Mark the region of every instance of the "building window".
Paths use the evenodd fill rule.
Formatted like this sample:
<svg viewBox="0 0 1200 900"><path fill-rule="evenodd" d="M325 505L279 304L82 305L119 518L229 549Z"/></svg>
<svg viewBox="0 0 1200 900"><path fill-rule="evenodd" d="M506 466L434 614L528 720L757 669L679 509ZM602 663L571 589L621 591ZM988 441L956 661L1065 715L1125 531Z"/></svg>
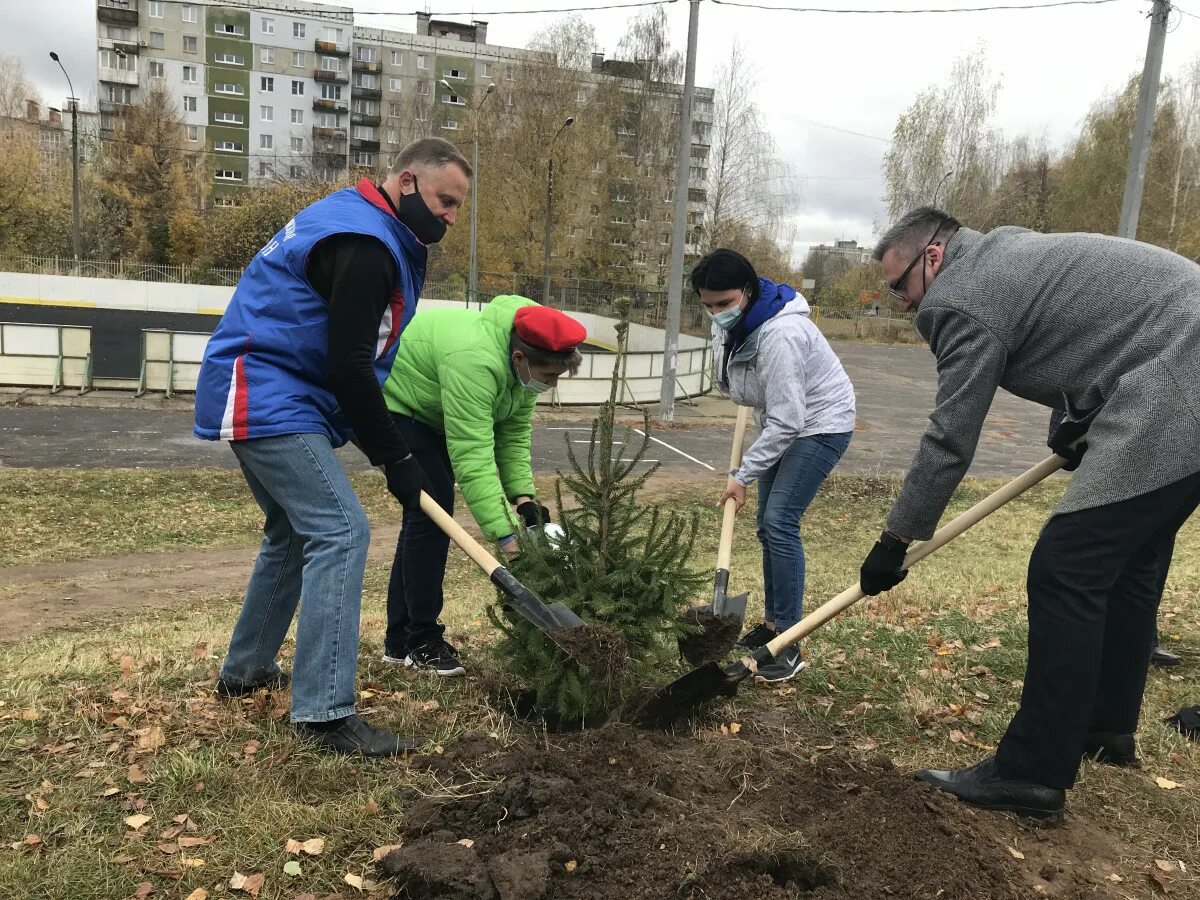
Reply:
<svg viewBox="0 0 1200 900"><path fill-rule="evenodd" d="M344 61L336 57L320 56L320 67L322 71L339 72L344 72Z"/></svg>
<svg viewBox="0 0 1200 900"><path fill-rule="evenodd" d="M491 77L492 71L492 63L488 62L481 62L479 65L479 72L482 77L486 78Z"/></svg>
<svg viewBox="0 0 1200 900"><path fill-rule="evenodd" d="M101 50L99 56L101 67L123 71L132 72L136 72L136 66L137 56L134 54L126 54L118 55L114 50Z"/></svg>
<svg viewBox="0 0 1200 900"><path fill-rule="evenodd" d="M261 32L264 34L274 35L276 30L274 18L263 17L261 20Z"/></svg>
<svg viewBox="0 0 1200 900"><path fill-rule="evenodd" d="M197 96L189 96L185 95L183 98L183 108L185 112L197 112Z"/></svg>
<svg viewBox="0 0 1200 900"><path fill-rule="evenodd" d="M186 84L198 84L198 70L196 66L183 65L182 70L182 81Z"/></svg>
<svg viewBox="0 0 1200 900"><path fill-rule="evenodd" d="M239 201L232 197L216 197L212 200L215 207L236 207L240 205Z"/></svg>
<svg viewBox="0 0 1200 900"><path fill-rule="evenodd" d="M465 105L465 100L460 96L453 94L448 94L443 97L442 103L454 105Z"/></svg>
<svg viewBox="0 0 1200 900"><path fill-rule="evenodd" d="M264 105L260 107L260 120L264 122L274 122L273 107L271 106Z"/></svg>
<svg viewBox="0 0 1200 900"><path fill-rule="evenodd" d="M153 78L165 78L165 69L164 64L160 61L151 60L149 63L148 72L149 76Z"/></svg>
<svg viewBox="0 0 1200 900"><path fill-rule="evenodd" d="M356 59L365 62L376 62L377 48L362 45L356 47Z"/></svg>
<svg viewBox="0 0 1200 900"><path fill-rule="evenodd" d="M455 69L445 69L443 72L444 77L451 79L461 79L465 78L465 74L463 70Z"/></svg>
<svg viewBox="0 0 1200 900"><path fill-rule="evenodd" d="M290 150L293 152L303 152L304 148L304 139L301 137L290 137Z"/></svg>
<svg viewBox="0 0 1200 900"><path fill-rule="evenodd" d="M418 81L417 86L417 93L420 95L428 95L430 91L429 90L429 86L430 86L428 81Z"/></svg>
<svg viewBox="0 0 1200 900"><path fill-rule="evenodd" d="M293 22L293 38L305 38L305 24L301 22Z"/></svg>
<svg viewBox="0 0 1200 900"><path fill-rule="evenodd" d="M245 30L242 25L231 23L223 23L219 22L214 24L214 29L215 33L224 35L245 36Z"/></svg>
<svg viewBox="0 0 1200 900"><path fill-rule="evenodd" d="M357 151L352 154L352 164L356 166L369 167L374 166L375 158L375 154L370 152Z"/></svg>
<svg viewBox="0 0 1200 900"><path fill-rule="evenodd" d="M400 140L400 134L399 129L389 129L387 133L387 139L389 143L398 143Z"/></svg>
<svg viewBox="0 0 1200 900"><path fill-rule="evenodd" d="M129 42L132 40L132 31L128 28L109 25L106 29L106 35L110 40Z"/></svg>
<svg viewBox="0 0 1200 900"><path fill-rule="evenodd" d="M379 106L378 101L355 99L353 102L353 111L356 113L375 116L379 114Z"/></svg>
<svg viewBox="0 0 1200 900"><path fill-rule="evenodd" d="M397 102L390 102L388 108L388 118L400 118L402 115L402 110L401 103Z"/></svg>
<svg viewBox="0 0 1200 900"><path fill-rule="evenodd" d="M244 58L242 55L225 52L214 54L214 62L240 66L244 66Z"/></svg>
<svg viewBox="0 0 1200 900"><path fill-rule="evenodd" d="M225 140L214 142L214 151L220 151L238 153L242 153L244 149L243 143Z"/></svg>
<svg viewBox="0 0 1200 900"><path fill-rule="evenodd" d="M356 87L368 89L378 89L379 83L377 76L369 73L356 73L354 83Z"/></svg>
<svg viewBox="0 0 1200 900"><path fill-rule="evenodd" d="M260 179L266 177L270 174L270 163L260 161L258 170Z"/></svg>
<svg viewBox="0 0 1200 900"><path fill-rule="evenodd" d="M304 111L301 109L291 109L290 114L290 120L292 124L303 124L304 118Z"/></svg>
<svg viewBox="0 0 1200 900"><path fill-rule="evenodd" d="M218 123L244 125L244 117L242 113L226 112L217 112L214 116L214 121Z"/></svg>
<svg viewBox="0 0 1200 900"><path fill-rule="evenodd" d="M103 84L104 99L115 103L126 104L132 103L132 88L110 84Z"/></svg>
<svg viewBox="0 0 1200 900"><path fill-rule="evenodd" d="M199 51L197 50L198 42L196 36L185 36L183 38L183 51L187 53L195 54Z"/></svg>
<svg viewBox="0 0 1200 900"><path fill-rule="evenodd" d="M198 7L191 4L183 4L181 8L181 22L194 23L198 22Z"/></svg>
<svg viewBox="0 0 1200 900"><path fill-rule="evenodd" d="M289 167L289 176L293 179L299 179L303 177L303 168L300 166L293 166L295 165Z"/></svg>
<svg viewBox="0 0 1200 900"><path fill-rule="evenodd" d="M328 26L323 27L323 40L328 42L339 43L343 40L343 30L339 28Z"/></svg>
<svg viewBox="0 0 1200 900"><path fill-rule="evenodd" d="M323 83L320 86L320 94L322 99L337 100L341 100L342 96L342 86L333 84Z"/></svg>
<svg viewBox="0 0 1200 900"><path fill-rule="evenodd" d="M274 78L271 77L264 76L260 78L260 90L263 92L274 92Z"/></svg>
<svg viewBox="0 0 1200 900"><path fill-rule="evenodd" d="M274 64L275 60L275 48L267 47L260 47L260 62L264 64Z"/></svg>
<svg viewBox="0 0 1200 900"><path fill-rule="evenodd" d="M233 83L216 83L213 88L214 92L219 94L242 95L246 92L242 85Z"/></svg>
<svg viewBox="0 0 1200 900"><path fill-rule="evenodd" d="M164 18L164 5L162 0L149 0L148 5L148 17L153 18Z"/></svg>
<svg viewBox="0 0 1200 900"><path fill-rule="evenodd" d="M318 127L331 128L336 128L338 124L338 118L335 113L323 112L316 113L316 124Z"/></svg>
<svg viewBox="0 0 1200 900"><path fill-rule="evenodd" d="M389 90L393 92L401 92L403 79L398 77L391 77L389 80Z"/></svg>
<svg viewBox="0 0 1200 900"><path fill-rule="evenodd" d="M375 141L378 137L377 132L375 128L370 126L354 125L352 131L352 136L357 139Z"/></svg>
<svg viewBox="0 0 1200 900"><path fill-rule="evenodd" d="M273 139L273 135L269 134L262 134L260 137L260 149L269 150L274 149Z"/></svg>
<svg viewBox="0 0 1200 900"><path fill-rule="evenodd" d="M458 130L458 122L453 119L447 119L441 126L443 130Z"/></svg>
<svg viewBox="0 0 1200 900"><path fill-rule="evenodd" d="M292 80L291 85L291 94L297 96L304 96L304 82L299 80Z"/></svg>
<svg viewBox="0 0 1200 900"><path fill-rule="evenodd" d="M242 176L239 171L226 169L218 169L215 173L215 180L234 181L242 181Z"/></svg>
<svg viewBox="0 0 1200 900"><path fill-rule="evenodd" d="M186 125L185 129L188 142L198 142L200 138L199 129L199 125Z"/></svg>
<svg viewBox="0 0 1200 900"><path fill-rule="evenodd" d="M425 54L417 54L417 65L419 69L429 69L429 57Z"/></svg>
<svg viewBox="0 0 1200 900"><path fill-rule="evenodd" d="M164 49L165 45L165 33L150 31L150 46L154 49Z"/></svg>
<svg viewBox="0 0 1200 900"><path fill-rule="evenodd" d="M304 68L306 65L306 53L303 51L293 51L291 65L296 68Z"/></svg>
<svg viewBox="0 0 1200 900"><path fill-rule="evenodd" d="M390 53L391 64L398 66L403 65L403 52L399 50L392 50Z"/></svg>

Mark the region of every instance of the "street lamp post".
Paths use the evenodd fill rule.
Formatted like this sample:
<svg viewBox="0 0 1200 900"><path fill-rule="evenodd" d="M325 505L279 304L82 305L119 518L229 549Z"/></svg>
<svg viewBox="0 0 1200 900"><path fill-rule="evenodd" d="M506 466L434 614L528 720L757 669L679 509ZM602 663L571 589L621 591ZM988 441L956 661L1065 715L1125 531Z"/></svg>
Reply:
<svg viewBox="0 0 1200 900"><path fill-rule="evenodd" d="M71 81L57 53L52 50L49 55L59 66L67 80L70 92L72 135L72 231L73 253L76 268L78 268L81 253L80 238L80 197L79 174L78 127L77 115L78 99L75 94Z"/></svg>
<svg viewBox="0 0 1200 900"><path fill-rule="evenodd" d="M554 144L565 129L575 121L575 116L568 116L556 133L549 146L548 158L547 200L543 254L544 258L543 287L542 303L548 306L550 293L550 269L553 192Z"/></svg>
<svg viewBox="0 0 1200 900"><path fill-rule="evenodd" d="M495 83L488 83L484 95L474 107L473 126L471 204L469 273L467 296L468 309L472 300L478 301L477 235L478 235L477 214L479 203L478 187L479 117L483 105L496 88ZM444 79L439 82L450 91L453 96L457 90Z"/></svg>

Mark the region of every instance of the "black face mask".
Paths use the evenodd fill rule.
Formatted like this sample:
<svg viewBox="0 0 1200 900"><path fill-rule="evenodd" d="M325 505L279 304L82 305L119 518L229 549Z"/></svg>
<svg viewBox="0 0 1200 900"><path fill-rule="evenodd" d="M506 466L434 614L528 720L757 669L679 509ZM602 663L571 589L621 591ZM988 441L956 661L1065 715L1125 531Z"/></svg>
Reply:
<svg viewBox="0 0 1200 900"><path fill-rule="evenodd" d="M446 235L447 224L432 213L420 194L416 176L414 175L414 192L400 196L397 206L398 219L408 227L423 244L428 245L437 243Z"/></svg>

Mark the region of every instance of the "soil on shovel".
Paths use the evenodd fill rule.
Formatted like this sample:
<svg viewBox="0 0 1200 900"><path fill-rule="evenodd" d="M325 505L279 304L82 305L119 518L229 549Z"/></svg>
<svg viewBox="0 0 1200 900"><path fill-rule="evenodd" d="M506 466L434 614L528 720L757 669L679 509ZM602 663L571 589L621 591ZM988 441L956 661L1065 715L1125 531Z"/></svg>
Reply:
<svg viewBox="0 0 1200 900"><path fill-rule="evenodd" d="M1012 817L978 812L896 771L886 758L865 762L830 753L804 758L802 749L757 744L769 734L702 732L700 740L612 725L572 735L524 737L516 745L489 755L471 740L438 756L413 758L412 765L433 770L442 786L440 798L412 794L408 800L402 848L385 857L382 869L396 880L397 898L420 900L534 900L577 897L592 900L781 900L795 898L877 900L1013 900L1040 897L1117 897L1100 875L1085 865L1056 867L1052 881L1041 877L1032 845L1056 833L1025 826ZM1017 860L1013 846L1027 847L1033 867Z"/></svg>
<svg viewBox="0 0 1200 900"><path fill-rule="evenodd" d="M582 666L586 667L596 679L609 684L617 682L623 677L627 664L627 645L624 637L620 632L602 625L591 624L564 629L556 629L553 633L553 641Z"/></svg>
<svg viewBox="0 0 1200 900"><path fill-rule="evenodd" d="M740 616L716 616L709 606L690 608L682 617L685 626L695 631L682 637L678 641L681 655L694 668L711 661L718 661L724 658L734 646L740 632L742 621Z"/></svg>

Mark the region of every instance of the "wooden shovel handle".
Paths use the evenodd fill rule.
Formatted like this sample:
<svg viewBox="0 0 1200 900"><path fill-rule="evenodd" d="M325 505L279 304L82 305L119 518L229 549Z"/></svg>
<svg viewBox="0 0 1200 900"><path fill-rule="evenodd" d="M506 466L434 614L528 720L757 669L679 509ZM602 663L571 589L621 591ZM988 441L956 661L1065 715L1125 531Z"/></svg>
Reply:
<svg viewBox="0 0 1200 900"><path fill-rule="evenodd" d="M999 508L1062 468L1068 460L1053 454L962 513L936 531L932 538L913 546L906 555L903 568L908 568L960 535ZM866 596L857 583L806 616L798 623L777 636L766 645L772 656L801 640L862 599ZM752 671L756 670L756 664L748 657L742 660Z"/></svg>
<svg viewBox="0 0 1200 900"><path fill-rule="evenodd" d="M728 570L730 562L734 524L736 512L736 502L732 497L725 500L717 561L717 570ZM733 470L740 466L742 460L744 439L749 411L749 407L739 406L737 415L731 452L729 470Z"/></svg>
<svg viewBox="0 0 1200 900"><path fill-rule="evenodd" d="M502 566L497 560L441 507L430 495L422 491L420 497L420 509L459 547L489 576Z"/></svg>

